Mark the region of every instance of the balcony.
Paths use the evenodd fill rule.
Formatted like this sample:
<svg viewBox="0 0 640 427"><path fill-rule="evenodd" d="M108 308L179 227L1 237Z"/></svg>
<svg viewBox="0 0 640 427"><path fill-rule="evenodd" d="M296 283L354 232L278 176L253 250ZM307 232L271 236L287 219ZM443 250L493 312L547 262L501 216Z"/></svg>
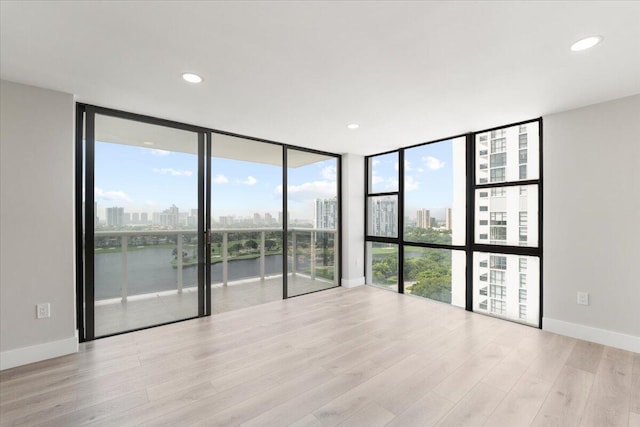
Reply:
<svg viewBox="0 0 640 427"><path fill-rule="evenodd" d="M95 335L99 336L197 316L197 232L193 230L160 230L128 231L95 231ZM224 312L282 299L283 291L283 259L282 230L271 228L250 228L246 229L214 229L211 234L212 313ZM336 230L298 228L289 230L286 246L288 250L288 295L293 296L338 286L338 265L334 260L334 254L338 253L338 239Z"/></svg>

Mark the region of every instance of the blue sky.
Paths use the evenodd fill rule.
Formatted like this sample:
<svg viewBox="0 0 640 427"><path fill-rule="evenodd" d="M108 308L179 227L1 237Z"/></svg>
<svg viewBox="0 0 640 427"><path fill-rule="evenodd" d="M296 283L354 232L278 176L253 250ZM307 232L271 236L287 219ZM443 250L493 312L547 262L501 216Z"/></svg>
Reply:
<svg viewBox="0 0 640 427"><path fill-rule="evenodd" d="M99 216L104 219L104 208L114 206L124 207L126 212L159 212L174 204L184 211L197 208L197 156L190 154L171 152L142 147L96 142L95 169L95 189ZM278 166L218 158L214 158L212 166L212 198L213 216L216 222L221 215L251 216L257 211L261 216L268 212L276 218L282 207L282 169ZM332 197L337 194L335 165L334 158L289 170L289 210L294 219L313 219L314 212L313 199Z"/></svg>
<svg viewBox="0 0 640 427"><path fill-rule="evenodd" d="M434 215L440 219L444 219L444 208L451 207L453 192L453 141L449 140L405 150L405 214L411 218L415 218L417 210L421 208L430 209ZM398 157L396 153L373 157L372 171L373 191L378 192L397 191L398 170Z"/></svg>

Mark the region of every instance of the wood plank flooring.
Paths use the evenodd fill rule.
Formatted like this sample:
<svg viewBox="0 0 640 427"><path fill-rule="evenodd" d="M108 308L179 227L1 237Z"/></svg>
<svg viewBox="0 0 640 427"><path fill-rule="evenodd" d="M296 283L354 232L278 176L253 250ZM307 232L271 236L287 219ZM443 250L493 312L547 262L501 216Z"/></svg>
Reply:
<svg viewBox="0 0 640 427"><path fill-rule="evenodd" d="M214 316L108 338L81 345L80 353L0 372L0 425L5 426L159 426L484 426L638 426L640 422L640 355L545 332L434 302L370 287L341 288L218 314Z"/></svg>

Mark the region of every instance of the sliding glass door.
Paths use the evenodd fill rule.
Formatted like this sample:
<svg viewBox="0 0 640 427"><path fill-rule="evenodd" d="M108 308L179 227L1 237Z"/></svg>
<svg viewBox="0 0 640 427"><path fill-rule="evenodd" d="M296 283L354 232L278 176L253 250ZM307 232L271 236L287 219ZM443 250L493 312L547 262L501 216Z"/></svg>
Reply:
<svg viewBox="0 0 640 427"><path fill-rule="evenodd" d="M77 296L77 321L80 340L84 341L279 300L337 286L340 278L340 156L96 106L78 104L76 132Z"/></svg>
<svg viewBox="0 0 640 427"><path fill-rule="evenodd" d="M295 149L287 149L287 237L288 259L287 296L294 296L334 287L339 285L339 193L338 181L339 175L339 159L333 156Z"/></svg>
<svg viewBox="0 0 640 427"><path fill-rule="evenodd" d="M90 339L203 315L204 265L203 252L204 242L203 205L203 165L199 158L204 149L204 133L184 127L180 128L112 113L108 110L86 108L85 242L85 277L86 337Z"/></svg>
<svg viewBox="0 0 640 427"><path fill-rule="evenodd" d="M211 231L211 300L212 313L218 313L283 299L283 217L282 212L283 146L232 136L213 133L212 137L211 160L212 164L211 177L211 209L210 213Z"/></svg>

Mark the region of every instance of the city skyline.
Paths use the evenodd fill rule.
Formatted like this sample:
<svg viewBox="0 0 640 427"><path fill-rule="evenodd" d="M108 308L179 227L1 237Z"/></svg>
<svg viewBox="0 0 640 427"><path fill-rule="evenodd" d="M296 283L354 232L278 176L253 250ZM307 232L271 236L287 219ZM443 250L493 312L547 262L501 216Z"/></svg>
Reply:
<svg viewBox="0 0 640 427"><path fill-rule="evenodd" d="M146 147L107 143L97 141L95 159L95 200L97 204L97 216L101 219L106 218L106 208L121 207L132 213L146 213L149 217L174 205L182 212L197 208L197 156L193 154L160 150ZM222 216L250 217L257 212L277 215L282 209L282 166L214 157L212 164L212 217L216 220ZM289 168L288 185L288 196L289 211L294 219L315 221L315 200L337 196L336 166L337 162L333 157L297 168Z"/></svg>
<svg viewBox="0 0 640 427"><path fill-rule="evenodd" d="M432 217L445 222L447 209L453 207L454 201L454 174L460 172L464 174L464 164L460 164L459 157L454 155L454 146L460 139L454 139L404 150L405 162L404 173L405 196L404 206L405 216L415 221L417 211L424 208L429 209ZM399 171L398 156L393 153L377 156L371 158L371 177L372 187L371 192L389 192L398 190Z"/></svg>

